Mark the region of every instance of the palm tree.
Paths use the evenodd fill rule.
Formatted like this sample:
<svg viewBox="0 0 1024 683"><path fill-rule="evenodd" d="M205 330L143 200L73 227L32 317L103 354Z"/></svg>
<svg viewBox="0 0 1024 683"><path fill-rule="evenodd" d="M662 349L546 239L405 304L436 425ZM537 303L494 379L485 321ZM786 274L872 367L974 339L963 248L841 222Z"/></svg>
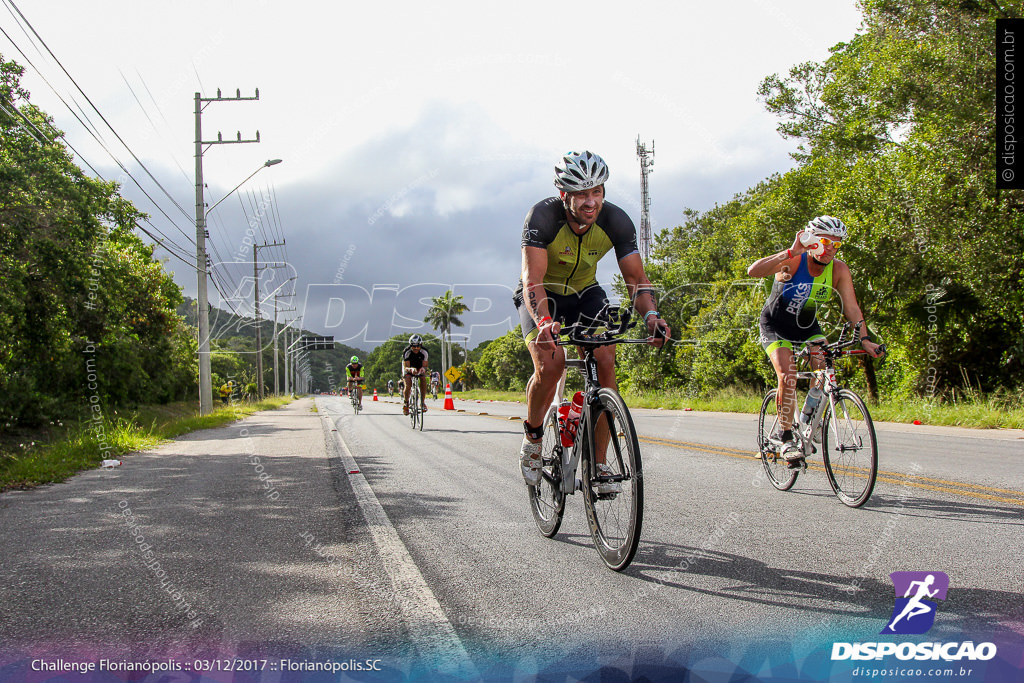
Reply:
<svg viewBox="0 0 1024 683"><path fill-rule="evenodd" d="M450 334L451 326L464 327L464 323L457 317L470 309L463 303L463 296L454 296L450 288L440 297L432 297L432 305L423 321L430 324L432 328L441 332L442 350L442 372L446 370L451 364Z"/></svg>

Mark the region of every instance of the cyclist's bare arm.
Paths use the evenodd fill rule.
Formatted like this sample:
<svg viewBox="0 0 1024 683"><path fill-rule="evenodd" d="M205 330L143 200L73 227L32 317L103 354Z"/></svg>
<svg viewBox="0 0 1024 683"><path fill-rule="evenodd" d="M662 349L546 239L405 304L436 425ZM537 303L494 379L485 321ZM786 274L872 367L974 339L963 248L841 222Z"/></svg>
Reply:
<svg viewBox="0 0 1024 683"><path fill-rule="evenodd" d="M852 281L852 277L849 267L845 262L834 260L833 273L833 285L839 295L843 308L844 315L853 325L864 320L864 315L859 306ZM872 357L878 357L882 355L879 345L865 338L861 343L865 351ZM863 339L868 333L866 321L861 328L859 334Z"/></svg>
<svg viewBox="0 0 1024 683"><path fill-rule="evenodd" d="M799 238L799 230L793 243L789 249L759 259L749 266L747 272L750 277L759 278L775 275L781 272L794 273L799 266L801 254L809 249L802 244Z"/></svg>
<svg viewBox="0 0 1024 683"><path fill-rule="evenodd" d="M522 269L523 295L525 303L531 316L538 323L544 318L550 316L544 284L544 280L548 265L548 255L546 249L538 247L524 246L522 250ZM539 332L536 342L552 342L560 327L557 321L548 328L539 326Z"/></svg>
<svg viewBox="0 0 1024 683"><path fill-rule="evenodd" d="M639 316L644 319L649 332L653 334L656 329L661 328L666 339L671 336L671 331L667 323L658 315L646 315L652 311L657 311L657 304L652 286L646 275L641 257L637 252L626 256L619 260L619 266L628 291L633 299L634 308ZM664 343L664 339L655 339L652 343L659 348Z"/></svg>

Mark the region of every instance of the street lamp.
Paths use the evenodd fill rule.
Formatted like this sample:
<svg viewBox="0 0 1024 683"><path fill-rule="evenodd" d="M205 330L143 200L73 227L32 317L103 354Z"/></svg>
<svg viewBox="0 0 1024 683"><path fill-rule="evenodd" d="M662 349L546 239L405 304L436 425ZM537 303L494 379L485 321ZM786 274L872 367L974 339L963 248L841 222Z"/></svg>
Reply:
<svg viewBox="0 0 1024 683"><path fill-rule="evenodd" d="M259 172L265 168L281 163L283 159L272 159L267 161L237 185L228 193L214 204L213 206L206 210L204 217L209 215L214 208L230 196L245 183Z"/></svg>
<svg viewBox="0 0 1024 683"><path fill-rule="evenodd" d="M205 244L206 234L206 218L213 209L264 168L281 163L281 159L268 160L211 207L203 212L203 185L200 143L201 135L197 125L197 159L196 164L197 174L196 192L197 210L196 214L197 242L197 274L198 278L197 293L199 381L200 405L200 414L204 415L212 412L212 376L210 360L209 330L209 313L207 273L207 256Z"/></svg>

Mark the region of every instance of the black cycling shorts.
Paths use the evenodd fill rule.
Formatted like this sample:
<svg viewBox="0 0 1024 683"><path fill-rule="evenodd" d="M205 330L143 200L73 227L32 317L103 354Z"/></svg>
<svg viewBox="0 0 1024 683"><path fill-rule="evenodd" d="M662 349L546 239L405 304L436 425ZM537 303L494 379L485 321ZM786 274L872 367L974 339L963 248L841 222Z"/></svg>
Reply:
<svg viewBox="0 0 1024 683"><path fill-rule="evenodd" d="M588 326L597 327L607 325L607 320L600 315L609 302L607 295L601 286L595 283L577 294L561 295L554 294L545 289L547 300L549 315L564 326L580 323ZM537 326L525 304L522 291L518 289L513 299L519 313L524 340L528 343L534 340L538 334Z"/></svg>

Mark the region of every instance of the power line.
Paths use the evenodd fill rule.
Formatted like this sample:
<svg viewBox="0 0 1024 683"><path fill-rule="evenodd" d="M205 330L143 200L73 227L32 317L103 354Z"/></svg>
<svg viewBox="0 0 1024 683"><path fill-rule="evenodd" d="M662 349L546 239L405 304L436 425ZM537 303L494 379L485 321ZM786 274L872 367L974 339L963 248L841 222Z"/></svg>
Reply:
<svg viewBox="0 0 1024 683"><path fill-rule="evenodd" d="M12 0L4 0L15 9L25 24L32 32L64 73L70 80L101 119L150 178L182 213L187 218L191 218L189 214L163 186L149 170L117 132L59 60L20 10Z"/></svg>
<svg viewBox="0 0 1024 683"><path fill-rule="evenodd" d="M17 106L14 102L10 102L11 106L14 112L44 138L45 142L26 129L33 138L42 145L55 144L58 138L62 140L87 167L101 180L105 180L102 175L93 167L85 157L81 155L61 133L50 126L52 138L38 128ZM182 248L169 239L154 225L152 226L162 237L158 237L142 226L137 221L133 221L134 226L152 239L162 248L175 258L181 261L194 270L195 266L188 256L183 257L174 251L171 246L181 250ZM4 106L0 105L3 110L13 116ZM149 220L145 219L148 224L153 225ZM24 130L24 125L19 123Z"/></svg>
<svg viewBox="0 0 1024 683"><path fill-rule="evenodd" d="M38 74L70 112L101 147L105 150L127 177L131 179L150 201L189 242L194 247L194 242L189 234L182 230L145 189L112 152L109 148L93 131L91 124L83 121L50 81L1 26L0 31ZM106 180L68 140L63 133L55 131L54 137L60 137L64 142L90 169L99 179ZM175 243L161 231L154 226L163 237L163 241L176 245L180 251L188 251Z"/></svg>
<svg viewBox="0 0 1024 683"><path fill-rule="evenodd" d="M133 88L123 73L119 70L121 76L140 109L149 122L153 129L166 145L167 141L154 122L147 111ZM187 181L190 179L175 156L172 153L170 156Z"/></svg>

